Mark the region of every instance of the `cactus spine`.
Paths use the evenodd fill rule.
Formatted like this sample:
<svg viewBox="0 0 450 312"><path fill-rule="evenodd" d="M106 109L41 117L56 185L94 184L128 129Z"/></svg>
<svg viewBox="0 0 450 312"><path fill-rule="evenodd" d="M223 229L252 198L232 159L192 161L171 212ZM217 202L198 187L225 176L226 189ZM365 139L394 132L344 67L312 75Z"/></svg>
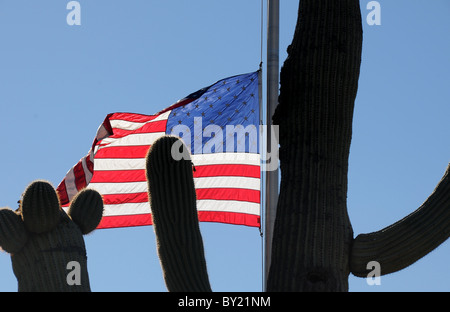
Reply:
<svg viewBox="0 0 450 312"><path fill-rule="evenodd" d="M166 285L169 291L179 292L184 291L211 291L207 270L202 239L199 226L196 203L196 197L191 160L186 148L175 136L164 136L154 142L147 155L146 170L153 222L156 235L158 252ZM175 160L171 153L174 143L181 145L184 151L182 160Z"/></svg>
<svg viewBox="0 0 450 312"><path fill-rule="evenodd" d="M35 181L26 189L19 209L15 212L6 208L0 210L0 246L11 255L13 270L18 282L18 291L91 291L87 269L87 258L83 235L91 231L97 226L101 219L103 208L103 202L100 195L96 191L88 190L81 191L72 202L68 214L62 210L55 190L47 181ZM68 266L73 260L79 263L79 281L72 282L68 276L72 267ZM74 213L74 220L70 218L70 213Z"/></svg>

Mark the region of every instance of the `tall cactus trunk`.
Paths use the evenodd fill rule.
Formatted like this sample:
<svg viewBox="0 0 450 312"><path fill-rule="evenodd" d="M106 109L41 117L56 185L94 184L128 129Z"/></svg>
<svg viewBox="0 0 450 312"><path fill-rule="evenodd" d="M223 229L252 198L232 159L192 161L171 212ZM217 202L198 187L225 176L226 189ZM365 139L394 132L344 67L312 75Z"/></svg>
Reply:
<svg viewBox="0 0 450 312"><path fill-rule="evenodd" d="M146 170L153 222L157 241L157 247L166 285L169 291L176 292L211 291L206 266L202 237L200 232L197 212L195 186L194 186L192 162L185 146L183 156L180 160L175 160L171 153L174 142L182 143L176 137L166 136L157 140L150 149L147 158Z"/></svg>
<svg viewBox="0 0 450 312"><path fill-rule="evenodd" d="M346 207L348 162L351 138L354 102L356 95L361 61L362 39L361 13L358 0L325 1L321 0L300 0L299 16L292 44L288 47L288 57L283 66L280 78L281 84L279 104L273 117L274 123L280 125L281 184L274 231L271 265L267 287L268 291L348 291L349 257L353 233Z"/></svg>

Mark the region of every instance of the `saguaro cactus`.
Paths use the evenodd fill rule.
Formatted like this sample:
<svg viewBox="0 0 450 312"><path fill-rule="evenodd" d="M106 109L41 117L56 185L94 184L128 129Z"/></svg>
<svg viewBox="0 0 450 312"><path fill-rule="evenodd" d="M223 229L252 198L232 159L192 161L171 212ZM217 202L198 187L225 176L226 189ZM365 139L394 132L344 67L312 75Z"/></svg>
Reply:
<svg viewBox="0 0 450 312"><path fill-rule="evenodd" d="M274 123L279 125L280 143L281 182L274 231L270 271L267 284L268 291L348 291L349 256L353 232L347 210L347 182L348 160L351 138L354 101L356 96L361 60L362 40L362 26L359 0L324 1L320 0L300 0L298 18L293 40L288 49L288 56L280 73L280 90L279 103L273 116Z"/></svg>
<svg viewBox="0 0 450 312"><path fill-rule="evenodd" d="M0 208L0 246L11 255L13 270L18 282L18 291L91 291L87 269L87 258L83 235L93 231L101 221L103 210L103 201L100 194L93 190L85 189L78 193L71 203L68 214L61 208L57 194L51 184L45 181L35 181L29 185L24 194L19 208L16 212L8 208ZM72 268L69 263L79 263L79 280L72 281L67 278Z"/></svg>
<svg viewBox="0 0 450 312"><path fill-rule="evenodd" d="M204 254L203 242L199 227L196 203L196 196L193 175L192 162L185 146L174 136L164 136L157 140L151 147L147 156L146 170L153 222L157 240L157 246L166 285L169 291L211 291ZM182 156L180 160L173 159L172 148L175 154ZM183 148L181 154L178 147Z"/></svg>
<svg viewBox="0 0 450 312"><path fill-rule="evenodd" d="M359 235L354 239L347 208L348 165L352 130L353 114L360 70L363 33L359 0L301 0L299 4L298 19L292 43L288 48L288 55L280 74L280 90L279 103L273 116L274 124L280 124L280 142L281 183L274 230L271 264L267 285L267 291L348 291L348 277L350 273L365 278L370 271L366 266L372 261L377 261L381 267L381 275L398 271L417 261L450 237L450 166L434 191L419 209L395 223L379 231Z"/></svg>

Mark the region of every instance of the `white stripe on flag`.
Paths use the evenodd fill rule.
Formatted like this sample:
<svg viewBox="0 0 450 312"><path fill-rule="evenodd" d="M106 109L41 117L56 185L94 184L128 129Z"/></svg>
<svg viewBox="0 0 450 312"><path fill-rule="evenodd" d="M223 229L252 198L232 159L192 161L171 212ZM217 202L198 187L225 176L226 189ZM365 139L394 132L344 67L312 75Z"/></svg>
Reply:
<svg viewBox="0 0 450 312"><path fill-rule="evenodd" d="M132 159L95 159L94 164L95 171L106 171L115 170L119 171L134 170L141 170L145 169L146 162L145 158L136 158Z"/></svg>
<svg viewBox="0 0 450 312"><path fill-rule="evenodd" d="M104 209L103 214L104 217L109 216L133 215L140 214L147 214L151 213L150 206L148 202L143 202L145 203L126 203L114 205L104 205Z"/></svg>
<svg viewBox="0 0 450 312"><path fill-rule="evenodd" d="M87 164L87 157L84 157L82 160L82 165L85 176L87 183L92 179L93 173L88 169Z"/></svg>
<svg viewBox="0 0 450 312"><path fill-rule="evenodd" d="M203 177L201 178L194 178L194 182L196 189L211 188L234 188L255 190L260 191L260 179L245 177ZM147 181L142 182L133 182L111 183L90 183L88 187L96 190L103 195L123 194L134 193L140 193L147 192Z"/></svg>
<svg viewBox="0 0 450 312"><path fill-rule="evenodd" d="M260 214L260 203L255 203L239 201L225 200L227 201L215 200L198 200L197 203L197 211L212 211L229 212L244 213L256 215Z"/></svg>
<svg viewBox="0 0 450 312"><path fill-rule="evenodd" d="M75 169L71 168L66 175L65 180L65 184L68 196L71 198L77 194L78 192L75 182L75 177L74 170Z"/></svg>
<svg viewBox="0 0 450 312"><path fill-rule="evenodd" d="M101 143L102 145L106 144L107 147L118 146L143 146L151 144L157 139L165 134L165 132L156 132L154 133L144 133L130 134L124 137L120 138L109 137L102 140Z"/></svg>
<svg viewBox="0 0 450 312"><path fill-rule="evenodd" d="M123 194L136 193L140 193L147 192L147 181L143 182L133 182L111 183L90 183L88 187L97 190L100 194L105 195Z"/></svg>
<svg viewBox="0 0 450 312"><path fill-rule="evenodd" d="M196 189L209 188L235 188L256 190L260 191L260 179L256 178L242 177L230 177L208 177L194 178L194 181Z"/></svg>
<svg viewBox="0 0 450 312"><path fill-rule="evenodd" d="M234 164L253 165L260 166L260 154L244 153L212 153L210 154L197 154L191 155L191 159L195 166L210 165L230 164Z"/></svg>
<svg viewBox="0 0 450 312"><path fill-rule="evenodd" d="M260 215L260 207L259 203L244 202L240 201L226 200L197 200L197 211L209 211L228 212L243 213L255 215ZM150 203L146 202L144 203L128 203L113 205L104 205L104 211L103 216L114 216L129 215L146 214L151 213Z"/></svg>

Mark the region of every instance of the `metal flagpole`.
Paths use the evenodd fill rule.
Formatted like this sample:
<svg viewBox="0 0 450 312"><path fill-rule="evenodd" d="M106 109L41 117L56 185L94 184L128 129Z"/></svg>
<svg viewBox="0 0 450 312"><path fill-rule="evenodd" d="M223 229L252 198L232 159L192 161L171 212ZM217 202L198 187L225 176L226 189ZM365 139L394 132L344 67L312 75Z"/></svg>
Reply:
<svg viewBox="0 0 450 312"><path fill-rule="evenodd" d="M270 151L274 137L272 137L272 117L278 102L279 78L279 0L267 0L268 10L267 43L267 103L266 116L267 134L266 155L275 151ZM265 248L264 289L267 290L267 282L270 265L272 245L273 230L276 212L276 208L278 199L278 164L276 170L266 171L265 229ZM274 161L273 157L270 161ZM278 161L278 156L275 160Z"/></svg>

